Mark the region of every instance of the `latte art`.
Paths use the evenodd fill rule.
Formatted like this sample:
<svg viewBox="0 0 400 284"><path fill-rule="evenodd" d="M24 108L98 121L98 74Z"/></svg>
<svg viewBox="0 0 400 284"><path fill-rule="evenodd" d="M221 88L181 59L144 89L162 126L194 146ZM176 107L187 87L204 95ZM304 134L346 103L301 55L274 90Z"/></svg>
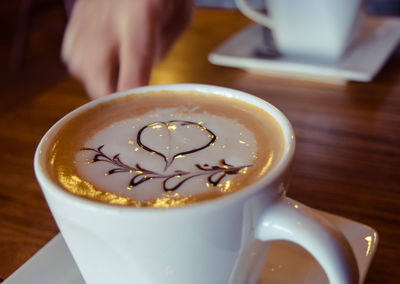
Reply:
<svg viewBox="0 0 400 284"><path fill-rule="evenodd" d="M155 122L145 126L138 132L137 142L140 147L152 153L154 153L162 157L166 163L165 168L166 170L172 162L178 157L183 157L188 154L194 153L208 147L215 142L216 138L215 134L199 123L188 121L173 120L166 122ZM175 146L172 140L178 131L181 129L185 130L193 128L194 125L195 132L197 131L207 132L206 142L202 144L202 141L197 141L200 140L197 134L196 139L189 144L187 149L180 149L179 146ZM153 141L150 136L147 142L144 136L147 132L160 130L162 131L166 128L168 139L166 147L162 146L163 142L159 143ZM145 145L153 142L154 144L153 148L160 148L159 152ZM195 144L200 144L197 148ZM189 138L183 138L184 141ZM190 133L188 136L193 137ZM173 139L177 142L180 140ZM163 134L159 134L159 136L163 136ZM158 139L158 136L153 137Z"/></svg>
<svg viewBox="0 0 400 284"><path fill-rule="evenodd" d="M201 201L216 198L242 189L256 181L272 168L281 155L282 134L278 125L267 113L251 105L236 100L199 93L163 92L156 92L134 95L106 103L84 113L68 123L55 139L53 150L48 156L56 179L67 191L83 197L109 203L136 206L167 207L182 206Z"/></svg>
<svg viewBox="0 0 400 284"><path fill-rule="evenodd" d="M221 159L218 165L201 164L195 163L197 170L193 171L182 170L176 170L171 173L166 172L168 168L176 158L186 158L185 156L202 150L210 146L216 141L217 137L210 130L198 123L187 121L181 121L176 120L165 122L155 122L145 126L139 130L137 137L137 144L143 149L152 154L156 154L163 158L165 165L164 169L161 173L150 170L144 168L137 162L135 166L130 166L122 162L120 158L120 154L116 154L111 158L102 152L103 145L96 149L90 148L84 148L81 150L94 152L94 156L90 163L101 162L105 162L114 166L109 170L106 175L128 172L133 175L127 188L131 190L143 183L155 179L163 179L162 185L165 192L171 192L176 190L189 180L198 177L207 176L206 182L214 186L220 186L221 181L228 175L235 175L251 165L241 166L235 166L227 164L225 159ZM207 132L208 141L197 147L198 141L194 141L193 145L189 144L187 149L181 150L172 142L172 136L180 127L191 128L192 125L198 131ZM152 141L142 141L142 133L148 129L158 130L166 128L167 138L168 144L163 148L158 142L151 148L145 145Z"/></svg>
<svg viewBox="0 0 400 284"><path fill-rule="evenodd" d="M117 122L101 130L87 141L85 146L76 156L76 164L79 174L97 187L101 187L106 191L136 200L143 203L153 200L165 193L177 193L182 197L191 196L209 191L230 192L229 178L244 172L251 166L257 150L256 141L253 134L237 121L203 111L198 113L186 107L158 109L154 110L137 117Z"/></svg>

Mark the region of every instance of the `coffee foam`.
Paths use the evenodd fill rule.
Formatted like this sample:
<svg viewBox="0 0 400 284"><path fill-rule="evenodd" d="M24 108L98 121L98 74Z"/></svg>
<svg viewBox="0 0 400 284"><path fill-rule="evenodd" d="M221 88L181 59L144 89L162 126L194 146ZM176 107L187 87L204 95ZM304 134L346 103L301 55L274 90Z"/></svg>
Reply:
<svg viewBox="0 0 400 284"><path fill-rule="evenodd" d="M192 92L155 92L143 94L138 94L103 104L76 117L61 130L55 139L53 150L48 154L54 176L63 187L75 194L99 201L126 205L162 207L179 206L213 198L233 192L254 182L267 172L279 159L282 151L282 134L276 121L261 109L240 101Z"/></svg>

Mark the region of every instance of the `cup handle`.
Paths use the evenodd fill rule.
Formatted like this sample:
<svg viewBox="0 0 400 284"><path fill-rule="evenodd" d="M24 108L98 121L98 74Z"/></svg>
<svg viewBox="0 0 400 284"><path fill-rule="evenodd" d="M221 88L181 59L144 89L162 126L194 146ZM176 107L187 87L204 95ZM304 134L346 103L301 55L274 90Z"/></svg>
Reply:
<svg viewBox="0 0 400 284"><path fill-rule="evenodd" d="M318 214L312 209L296 201L286 197L282 197L277 202L266 210L262 216L260 223L256 231L256 238L262 241L284 240L293 242L303 247L315 257L325 271L330 284L359 284L359 274L357 262L353 252L347 240L339 230L327 220Z"/></svg>
<svg viewBox="0 0 400 284"><path fill-rule="evenodd" d="M273 23L270 17L258 11L253 8L248 4L247 0L235 0L237 6L240 11L255 22L268 28L271 29L273 28Z"/></svg>

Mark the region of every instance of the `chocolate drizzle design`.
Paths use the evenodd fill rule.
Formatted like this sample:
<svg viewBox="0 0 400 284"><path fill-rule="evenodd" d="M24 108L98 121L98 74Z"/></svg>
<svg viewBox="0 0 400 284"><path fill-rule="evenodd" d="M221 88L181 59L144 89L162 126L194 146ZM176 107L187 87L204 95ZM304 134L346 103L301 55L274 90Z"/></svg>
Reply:
<svg viewBox="0 0 400 284"><path fill-rule="evenodd" d="M216 138L215 134L205 127L198 123L188 121L176 120L172 120L167 122L155 122L147 125L140 129L137 136L137 142L140 147L150 152L158 155L162 157L166 163L164 171L170 166L177 157L196 152L206 148L211 145L215 142ZM161 127L166 127L168 131L169 138L170 144L171 144L171 129L176 129L176 127L183 127L185 126L194 126L199 129L205 131L209 134L210 140L205 145L201 145L200 147L181 152L171 155L171 145L169 145L168 147L169 151L168 155L164 155L164 154L148 147L142 142L142 134L146 129L156 127L154 128Z"/></svg>
<svg viewBox="0 0 400 284"><path fill-rule="evenodd" d="M137 142L140 147L147 151L158 155L162 157L165 163L164 173L155 172L141 167L137 162L135 166L128 165L121 161L120 154L116 154L112 158L106 155L103 151L104 144L100 146L96 149L92 148L83 148L80 150L94 152L95 154L91 162L104 162L112 164L114 167L108 171L106 175L110 175L118 173L131 173L133 175L127 187L131 189L145 182L155 179L163 179L163 188L165 192L172 192L176 190L187 181L193 178L201 176L208 176L207 180L209 184L216 186L228 175L238 175L242 169L253 166L252 165L238 166L234 166L226 163L225 159L221 159L217 165L212 166L208 164L195 164L197 171L187 172L189 171L176 170L171 173L165 173L167 169L177 157L197 152L208 147L214 143L217 138L215 134L205 127L198 123L187 121L173 120L166 122L155 122L147 125L140 129L137 135ZM147 146L143 143L142 138L143 131L151 127L158 126L167 127L169 135L169 141L171 141L171 126L194 126L208 133L210 138L209 142L196 148L173 154L166 155Z"/></svg>

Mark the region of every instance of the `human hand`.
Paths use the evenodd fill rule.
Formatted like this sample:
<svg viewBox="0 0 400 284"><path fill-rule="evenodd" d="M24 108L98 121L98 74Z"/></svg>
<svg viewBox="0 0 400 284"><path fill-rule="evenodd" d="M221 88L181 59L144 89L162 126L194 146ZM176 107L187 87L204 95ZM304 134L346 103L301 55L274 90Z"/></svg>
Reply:
<svg viewBox="0 0 400 284"><path fill-rule="evenodd" d="M148 83L152 65L163 56L190 21L194 4L192 0L77 0L73 8L65 34L62 46L62 59L66 64L71 74L83 82L91 98L97 98L116 91L124 90Z"/></svg>

